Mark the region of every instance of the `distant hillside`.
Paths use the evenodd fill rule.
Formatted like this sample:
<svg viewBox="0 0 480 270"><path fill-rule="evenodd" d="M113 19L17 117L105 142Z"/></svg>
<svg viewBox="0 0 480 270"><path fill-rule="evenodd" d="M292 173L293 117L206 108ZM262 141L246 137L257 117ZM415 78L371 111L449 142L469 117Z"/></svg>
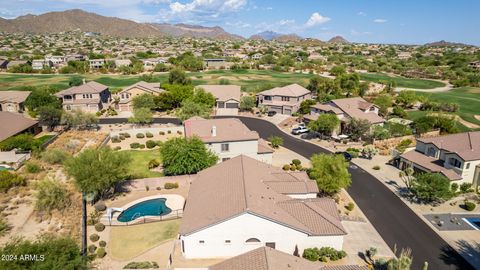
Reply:
<svg viewBox="0 0 480 270"><path fill-rule="evenodd" d="M336 36L332 38L328 41L328 43L341 44L349 44L350 42L341 36Z"/></svg>
<svg viewBox="0 0 480 270"><path fill-rule="evenodd" d="M470 45L462 43L448 42L444 40L440 40L442 41L431 42L433 43L428 43L424 44L424 46L431 47L470 47L473 45Z"/></svg>
<svg viewBox="0 0 480 270"><path fill-rule="evenodd" d="M295 34L283 34L272 31L264 31L262 32L251 36L250 39L255 40L266 40L270 41L275 40L282 42L294 41L298 41L302 38Z"/></svg>
<svg viewBox="0 0 480 270"><path fill-rule="evenodd" d="M168 36L181 37L211 38L215 39L230 40L236 40L243 39L243 37L226 32L224 29L218 26L212 27L207 27L194 25L182 24L178 24L174 25L162 23L163 24L151 24L151 26L157 29L161 32Z"/></svg>
<svg viewBox="0 0 480 270"><path fill-rule="evenodd" d="M274 40L282 42L285 42L298 41L302 39L301 37L295 34L288 34L286 35L281 35L275 38L274 39Z"/></svg>

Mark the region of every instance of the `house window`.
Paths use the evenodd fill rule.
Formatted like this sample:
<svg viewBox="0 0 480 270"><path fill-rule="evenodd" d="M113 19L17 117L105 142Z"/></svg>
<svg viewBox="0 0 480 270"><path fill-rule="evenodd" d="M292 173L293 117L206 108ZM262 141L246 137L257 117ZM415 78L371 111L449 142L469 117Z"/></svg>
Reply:
<svg viewBox="0 0 480 270"><path fill-rule="evenodd" d="M470 165L470 163L466 163L466 165L465 169L469 169Z"/></svg>
<svg viewBox="0 0 480 270"><path fill-rule="evenodd" d="M282 101L290 101L290 98L288 97L281 97Z"/></svg>
<svg viewBox="0 0 480 270"><path fill-rule="evenodd" d="M461 168L461 161L457 160L459 159L454 158L450 158L449 160L449 164L455 167L460 168Z"/></svg>
<svg viewBox="0 0 480 270"><path fill-rule="evenodd" d="M429 148L428 148L427 152L427 156L435 157L436 156L436 152L435 148L431 147Z"/></svg>
<svg viewBox="0 0 480 270"><path fill-rule="evenodd" d="M227 144L221 144L221 151L224 152L228 152L229 150L229 144L225 143Z"/></svg>
<svg viewBox="0 0 480 270"><path fill-rule="evenodd" d="M268 100L271 101L272 99L272 97L270 96L266 96L265 95L264 100Z"/></svg>
<svg viewBox="0 0 480 270"><path fill-rule="evenodd" d="M369 110L371 111L375 111L375 107L373 106L371 106Z"/></svg>
<svg viewBox="0 0 480 270"><path fill-rule="evenodd" d="M260 243L260 240L256 238L250 238L245 241L247 243Z"/></svg>
<svg viewBox="0 0 480 270"><path fill-rule="evenodd" d="M222 162L224 162L230 159L231 158L222 158Z"/></svg>
<svg viewBox="0 0 480 270"><path fill-rule="evenodd" d="M203 240L199 240L199 244L205 244L205 241Z"/></svg>
<svg viewBox="0 0 480 270"><path fill-rule="evenodd" d="M71 106L69 105L67 105L66 108L66 110L71 110Z"/></svg>

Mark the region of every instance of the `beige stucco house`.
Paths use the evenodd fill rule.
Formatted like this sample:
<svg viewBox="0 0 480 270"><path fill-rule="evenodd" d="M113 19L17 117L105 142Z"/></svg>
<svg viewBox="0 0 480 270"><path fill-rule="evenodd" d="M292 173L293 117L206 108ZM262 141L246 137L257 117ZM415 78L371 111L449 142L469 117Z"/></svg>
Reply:
<svg viewBox="0 0 480 270"><path fill-rule="evenodd" d="M306 100L311 98L311 92L307 89L297 84L292 84L282 87L278 87L268 90L257 93L256 98L258 107L263 106L267 107L267 111L274 111L278 113L283 114L290 115L298 111L299 108L302 101Z"/></svg>
<svg viewBox="0 0 480 270"><path fill-rule="evenodd" d="M134 97L144 94L158 95L166 90L160 89L160 83L150 83L141 81L125 88L115 95L115 108L120 111L133 111L132 101Z"/></svg>
<svg viewBox="0 0 480 270"><path fill-rule="evenodd" d="M3 111L19 113L23 112L25 109L24 103L26 99L27 99L31 92L27 91L0 91L0 111Z"/></svg>
<svg viewBox="0 0 480 270"><path fill-rule="evenodd" d="M200 85L196 87L203 89L207 92L211 93L216 99L215 110L215 115L238 115L238 112L240 104L241 90L240 86L234 85Z"/></svg>
<svg viewBox="0 0 480 270"><path fill-rule="evenodd" d="M415 150L407 152L401 155L399 165L402 170L409 166L418 172L429 172L440 173L444 175L452 181L471 183L476 187L480 186L480 131L476 131L428 138L418 138Z"/></svg>
<svg viewBox="0 0 480 270"><path fill-rule="evenodd" d="M81 85L72 87L54 94L62 100L62 105L65 111L69 111L74 109L78 109L89 112L97 112L109 106L111 99L111 95L108 86L93 81L86 83L85 82Z"/></svg>

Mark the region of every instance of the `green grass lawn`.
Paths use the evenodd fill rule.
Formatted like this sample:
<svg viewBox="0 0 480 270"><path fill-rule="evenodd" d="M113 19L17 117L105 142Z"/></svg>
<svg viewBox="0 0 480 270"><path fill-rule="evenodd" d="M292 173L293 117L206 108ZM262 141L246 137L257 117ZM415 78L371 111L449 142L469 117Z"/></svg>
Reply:
<svg viewBox="0 0 480 270"><path fill-rule="evenodd" d="M309 80L313 75L309 74L295 73L288 73L272 71L248 70L232 71L228 70L217 70L219 71L197 72L192 72L187 74L195 85L204 84L219 84L221 79L227 79L230 84L240 85L243 91L254 92L258 91L262 87L268 86L275 87L293 83L297 83L306 86ZM108 86L113 90L125 87L140 81L140 76L136 75L119 75L97 74L85 74L81 75L75 74L0 74L0 89L5 90L28 90L28 87L46 86L48 85L60 90L65 89L69 87L68 82L71 77L82 77L87 80L93 80ZM167 82L168 76L167 72L154 75L161 78L163 84Z"/></svg>
<svg viewBox="0 0 480 270"><path fill-rule="evenodd" d="M412 79L398 76L394 77L388 75L383 73L359 73L360 79L371 82L388 81L394 81L397 83L397 87L401 87L417 89L431 89L445 86L445 84L440 82L436 81L421 79Z"/></svg>
<svg viewBox="0 0 480 270"><path fill-rule="evenodd" d="M153 172L148 169L148 164L150 160L155 159L160 160L160 154L158 149L154 150L142 151L133 150L129 150L123 151L129 153L132 159L132 161L129 166L129 172L132 178L136 179L141 178L145 178L160 177L164 175L159 172Z"/></svg>

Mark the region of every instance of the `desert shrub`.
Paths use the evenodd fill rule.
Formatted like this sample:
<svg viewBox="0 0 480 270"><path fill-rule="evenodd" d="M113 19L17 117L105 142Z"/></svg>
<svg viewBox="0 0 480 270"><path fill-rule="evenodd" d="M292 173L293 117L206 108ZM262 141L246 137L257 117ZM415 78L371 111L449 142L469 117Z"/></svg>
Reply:
<svg viewBox="0 0 480 270"><path fill-rule="evenodd" d="M95 253L95 252L97 248L97 246L93 244L92 244L88 246L88 251L91 253Z"/></svg>
<svg viewBox="0 0 480 270"><path fill-rule="evenodd" d="M302 170L303 168L303 166L301 165L296 165L296 169L298 170Z"/></svg>
<svg viewBox="0 0 480 270"><path fill-rule="evenodd" d="M156 142L152 140L148 140L147 142L146 140L146 147L149 149L151 149L155 147L156 145L157 147L157 143Z"/></svg>
<svg viewBox="0 0 480 270"><path fill-rule="evenodd" d="M144 144L140 144L139 147L139 149L145 149L145 145Z"/></svg>
<svg viewBox="0 0 480 270"><path fill-rule="evenodd" d="M283 138L278 136L271 136L268 138L268 142L269 141L271 146L274 148L278 148L283 145Z"/></svg>
<svg viewBox="0 0 480 270"><path fill-rule="evenodd" d="M94 211L89 214L89 219L87 221L87 225L93 225L99 222L101 215L102 214L98 211Z"/></svg>
<svg viewBox="0 0 480 270"><path fill-rule="evenodd" d="M182 131L178 130L177 133L178 135L182 135L184 133Z"/></svg>
<svg viewBox="0 0 480 270"><path fill-rule="evenodd" d="M62 211L71 203L70 197L70 193L67 188L63 183L48 179L44 180L39 182L35 186L36 190L35 197L36 198L35 207L38 211L45 211L49 213L54 210Z"/></svg>
<svg viewBox="0 0 480 270"><path fill-rule="evenodd" d="M295 171L297 168L293 163L291 166L290 164L290 169L291 171Z"/></svg>
<svg viewBox="0 0 480 270"><path fill-rule="evenodd" d="M123 135L120 135L119 134L118 139L122 141L126 139L125 138Z"/></svg>
<svg viewBox="0 0 480 270"><path fill-rule="evenodd" d="M179 185L176 181L175 183L168 182L164 184L164 188L167 189L175 189L179 187Z"/></svg>
<svg viewBox="0 0 480 270"><path fill-rule="evenodd" d="M60 149L54 148L50 149L48 149L41 154L41 160L45 162L52 165L57 164L62 164L70 155L66 152Z"/></svg>
<svg viewBox="0 0 480 270"><path fill-rule="evenodd" d="M115 136L111 137L112 144L113 143L120 143L121 141L121 140L118 136Z"/></svg>
<svg viewBox="0 0 480 270"><path fill-rule="evenodd" d="M11 228L11 227L4 218L0 216L0 237L1 237L7 233Z"/></svg>
<svg viewBox="0 0 480 270"><path fill-rule="evenodd" d="M160 161L156 159L151 159L153 160L150 160L148 164L148 168L151 169L158 167L160 165Z"/></svg>
<svg viewBox="0 0 480 270"><path fill-rule="evenodd" d="M37 173L41 171L41 168L39 164L31 161L30 161L25 164L25 168L28 173Z"/></svg>
<svg viewBox="0 0 480 270"><path fill-rule="evenodd" d="M105 257L106 253L105 249L101 247L99 248L98 248L96 253L98 258L102 258Z"/></svg>
<svg viewBox="0 0 480 270"><path fill-rule="evenodd" d="M105 225L102 223L99 223L95 224L95 229L97 232L101 232L105 229Z"/></svg>
<svg viewBox="0 0 480 270"><path fill-rule="evenodd" d="M161 131L160 130L159 135L165 135L165 132L163 131Z"/></svg>
<svg viewBox="0 0 480 270"><path fill-rule="evenodd" d="M293 163L296 167L297 166L301 164L301 161L298 159L293 159L292 161L292 165Z"/></svg>
<svg viewBox="0 0 480 270"><path fill-rule="evenodd" d="M0 192L5 192L9 190L11 188L17 186L26 186L26 179L16 174L8 172L9 171L0 171Z"/></svg>
<svg viewBox="0 0 480 270"><path fill-rule="evenodd" d="M102 239L99 243L99 246L102 247L106 247L107 243L104 241Z"/></svg>
<svg viewBox="0 0 480 270"><path fill-rule="evenodd" d="M125 132L125 133L120 134L126 138L130 138L132 136L130 134Z"/></svg>
<svg viewBox="0 0 480 270"><path fill-rule="evenodd" d="M95 210L101 212L101 211L105 211L107 207L106 206L104 202L102 201L97 202L94 206Z"/></svg>
<svg viewBox="0 0 480 270"><path fill-rule="evenodd" d="M403 140L397 145L395 149L401 153L403 153L406 149L408 147L412 144L412 140L408 139L404 139L406 140Z"/></svg>
<svg viewBox="0 0 480 270"><path fill-rule="evenodd" d="M451 191L453 192L457 192L457 191L459 187L460 186L456 183L452 183L451 186Z"/></svg>
<svg viewBox="0 0 480 270"><path fill-rule="evenodd" d="M171 130L168 130L167 133L170 134L172 133Z"/></svg>
<svg viewBox="0 0 480 270"><path fill-rule="evenodd" d="M289 164L285 164L283 167L283 170L287 171L290 170L290 165Z"/></svg>
<svg viewBox="0 0 480 270"><path fill-rule="evenodd" d="M347 148L346 151L348 153L353 157L351 158L358 158L360 153L360 149L356 148L349 147L351 148Z"/></svg>
<svg viewBox="0 0 480 270"><path fill-rule="evenodd" d="M347 210L352 211L353 210L355 206L353 202L349 202L345 207Z"/></svg>
<svg viewBox="0 0 480 270"><path fill-rule="evenodd" d="M333 248L329 247L323 247L319 249L317 248L308 248L304 250L304 252L302 256L306 259L313 261L316 259L325 262L329 259L332 261L335 261L343 258L347 255L345 251L341 250L342 251L338 251Z"/></svg>
<svg viewBox="0 0 480 270"><path fill-rule="evenodd" d="M121 147L119 146L117 146L112 149L116 151L122 150L121 149Z"/></svg>
<svg viewBox="0 0 480 270"><path fill-rule="evenodd" d="M381 167L378 165L376 165L371 168L375 170L380 170Z"/></svg>
<svg viewBox="0 0 480 270"><path fill-rule="evenodd" d="M154 135L150 132L146 132L146 134L145 134L147 138L152 138Z"/></svg>
<svg viewBox="0 0 480 270"><path fill-rule="evenodd" d="M146 136L142 133L137 133L136 136L136 138L143 138Z"/></svg>
<svg viewBox="0 0 480 270"><path fill-rule="evenodd" d="M470 187L472 187L472 184L470 183L462 183L460 186L460 192L462 193L466 193L471 192L474 190Z"/></svg>
<svg viewBox="0 0 480 270"><path fill-rule="evenodd" d="M131 262L124 266L123 269L146 269L159 268L159 264L153 261L149 262L150 261L143 261L141 262Z"/></svg>
<svg viewBox="0 0 480 270"><path fill-rule="evenodd" d="M136 143L131 143L130 146L130 148L135 149L141 148L140 147L140 143L134 142Z"/></svg>
<svg viewBox="0 0 480 270"><path fill-rule="evenodd" d="M320 257L317 251L319 249L315 248L308 248L304 250L303 253L302 257L310 261L318 261Z"/></svg>
<svg viewBox="0 0 480 270"><path fill-rule="evenodd" d="M465 201L464 204L465 209L468 211L473 211L476 207L475 203L469 201Z"/></svg>
<svg viewBox="0 0 480 270"><path fill-rule="evenodd" d="M91 234L89 238L92 242L95 242L99 240L100 239L99 235L94 233L95 234Z"/></svg>

